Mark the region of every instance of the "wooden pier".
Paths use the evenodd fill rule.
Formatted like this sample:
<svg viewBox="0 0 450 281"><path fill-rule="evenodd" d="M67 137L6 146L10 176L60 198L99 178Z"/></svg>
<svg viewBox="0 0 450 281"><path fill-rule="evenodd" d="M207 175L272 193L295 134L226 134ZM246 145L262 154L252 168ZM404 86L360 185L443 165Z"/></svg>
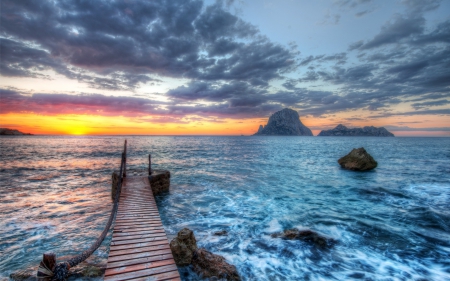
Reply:
<svg viewBox="0 0 450 281"><path fill-rule="evenodd" d="M169 242L166 236L154 198L148 177L144 176L128 176L123 178L122 189L120 196L119 205L117 213L104 280L110 281L116 280L181 280L174 260L170 249Z"/></svg>

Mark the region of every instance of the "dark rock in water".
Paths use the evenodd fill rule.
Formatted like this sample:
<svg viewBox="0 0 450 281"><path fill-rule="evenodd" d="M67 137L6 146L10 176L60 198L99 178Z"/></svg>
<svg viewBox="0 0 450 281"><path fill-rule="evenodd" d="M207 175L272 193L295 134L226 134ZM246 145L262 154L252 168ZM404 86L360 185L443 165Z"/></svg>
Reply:
<svg viewBox="0 0 450 281"><path fill-rule="evenodd" d="M213 235L220 236L224 236L228 235L228 232L225 230L220 230L222 231L217 231L213 233Z"/></svg>
<svg viewBox="0 0 450 281"><path fill-rule="evenodd" d="M371 155L367 153L365 149L362 147L357 149L353 149L350 153L343 157L338 160L338 162L341 166L342 168L357 171L365 171L373 169L377 167L377 163Z"/></svg>
<svg viewBox="0 0 450 281"><path fill-rule="evenodd" d="M24 133L14 129L4 128L0 128L0 135L33 135L29 133Z"/></svg>
<svg viewBox="0 0 450 281"><path fill-rule="evenodd" d="M387 137L394 137L394 134L391 133L383 127L366 126L362 128L347 128L346 126L339 124L338 126L333 129L329 130L323 130L317 135L320 136L366 136Z"/></svg>
<svg viewBox="0 0 450 281"><path fill-rule="evenodd" d="M199 277L206 278L210 278L210 280L215 277L216 279L225 280L230 280L237 281L241 279L236 269L236 267L227 263L224 257L212 253L203 248L196 251L192 260L192 264L195 272L201 276Z"/></svg>
<svg viewBox="0 0 450 281"><path fill-rule="evenodd" d="M181 266L185 266L191 264L194 253L197 249L196 239L192 231L187 228L185 228L178 232L177 237L173 239L170 243L170 247L175 261L177 265Z"/></svg>
<svg viewBox="0 0 450 281"><path fill-rule="evenodd" d="M287 108L282 110L275 113L270 117L266 126L260 125L258 132L253 135L270 135L293 136L311 136L313 135L310 129L303 125L298 115L297 111Z"/></svg>
<svg viewBox="0 0 450 281"><path fill-rule="evenodd" d="M304 241L311 242L317 246L322 247L328 247L333 246L336 242L336 240L308 229L304 230L300 230L295 228L293 229L289 229L279 233L275 233L271 235L274 238L280 238L288 240L300 240Z"/></svg>
<svg viewBox="0 0 450 281"><path fill-rule="evenodd" d="M235 266L228 264L224 257L212 253L203 248L199 249L197 247L195 236L191 230L184 228L178 234L170 243L170 247L176 264L180 266L185 266L192 264L195 272L203 278L210 278L210 280L241 280Z"/></svg>

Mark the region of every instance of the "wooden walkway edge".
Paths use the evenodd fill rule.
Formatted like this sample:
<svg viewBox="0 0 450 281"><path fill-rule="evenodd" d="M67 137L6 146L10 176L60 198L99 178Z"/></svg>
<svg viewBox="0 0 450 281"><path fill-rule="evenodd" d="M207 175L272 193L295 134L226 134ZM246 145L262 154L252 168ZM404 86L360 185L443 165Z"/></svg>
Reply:
<svg viewBox="0 0 450 281"><path fill-rule="evenodd" d="M132 177L124 177L122 185L122 191L120 196L119 207L117 213L104 280L110 281L123 280L181 280L179 273L171 252L168 240L165 233L149 182L147 177L137 176Z"/></svg>

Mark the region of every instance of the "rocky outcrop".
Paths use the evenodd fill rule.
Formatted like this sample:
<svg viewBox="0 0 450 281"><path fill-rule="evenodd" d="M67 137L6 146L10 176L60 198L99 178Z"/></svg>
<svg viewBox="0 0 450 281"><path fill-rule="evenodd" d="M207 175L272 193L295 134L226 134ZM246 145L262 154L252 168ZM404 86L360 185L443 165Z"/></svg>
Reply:
<svg viewBox="0 0 450 281"><path fill-rule="evenodd" d="M153 195L157 195L163 192L165 192L169 191L170 185L170 172L166 170L152 170L152 174L149 176L149 180Z"/></svg>
<svg viewBox="0 0 450 281"><path fill-rule="evenodd" d="M214 254L210 252L205 249L201 248L196 251L192 260L192 264L195 272L201 276L199 277L206 278L210 278L214 277L220 280L230 280L237 281L241 280L234 265L231 265L226 262L225 258L219 255Z"/></svg>
<svg viewBox="0 0 450 281"><path fill-rule="evenodd" d="M377 163L371 155L367 153L365 149L362 147L357 149L353 149L350 153L343 157L338 160L338 162L341 166L342 168L357 171L365 171L373 169L377 167Z"/></svg>
<svg viewBox="0 0 450 281"><path fill-rule="evenodd" d="M300 230L295 228L293 229L288 229L283 232L275 233L271 235L274 238L280 238L288 240L300 240L304 241L309 242L319 247L325 248L333 246L336 242L336 240L332 238L318 233L309 229Z"/></svg>
<svg viewBox="0 0 450 281"><path fill-rule="evenodd" d="M173 239L170 243L170 247L175 261L177 265L181 266L185 266L191 264L194 253L197 249L196 239L192 231L187 228L185 228L178 232L177 237Z"/></svg>
<svg viewBox="0 0 450 281"><path fill-rule="evenodd" d="M24 133L14 129L2 128L0 128L0 135L33 135L29 133Z"/></svg>
<svg viewBox="0 0 450 281"><path fill-rule="evenodd" d="M333 129L329 130L323 130L317 135L320 136L365 136L388 137L394 137L394 134L391 133L383 127L366 126L362 128L348 128L345 126L341 124L338 125L338 126Z"/></svg>
<svg viewBox="0 0 450 281"><path fill-rule="evenodd" d="M192 264L194 271L202 278L210 278L210 280L231 280L236 281L241 280L239 275L235 267L226 262L224 257L212 253L203 248L198 249L197 246L195 237L192 231L184 227L170 243L170 247L175 261L178 266L186 266Z"/></svg>
<svg viewBox="0 0 450 281"><path fill-rule="evenodd" d="M311 136L313 135L310 129L303 125L299 118L299 114L294 110L287 108L282 110L275 113L270 117L266 126L260 125L258 132L253 135L268 135L291 136Z"/></svg>

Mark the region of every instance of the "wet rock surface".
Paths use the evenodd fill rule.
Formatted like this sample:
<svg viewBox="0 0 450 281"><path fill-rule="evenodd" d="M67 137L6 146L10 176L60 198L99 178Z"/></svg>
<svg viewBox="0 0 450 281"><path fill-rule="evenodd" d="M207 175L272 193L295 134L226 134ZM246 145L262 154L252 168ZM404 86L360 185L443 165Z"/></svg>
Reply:
<svg viewBox="0 0 450 281"><path fill-rule="evenodd" d="M377 163L371 155L362 147L357 149L353 149L350 153L343 157L338 160L338 162L342 168L350 170L359 171L366 171L371 170L377 167Z"/></svg>
<svg viewBox="0 0 450 281"><path fill-rule="evenodd" d="M191 265L196 273L202 278L209 278L209 280L241 280L235 266L232 265L227 262L224 257L212 253L203 248L198 249L197 246L195 237L192 231L184 227L170 243L170 247L176 263L179 266L186 266ZM226 235L227 231L220 231L221 235Z"/></svg>
<svg viewBox="0 0 450 281"><path fill-rule="evenodd" d="M175 261L177 265L182 266L186 266L191 264L194 253L197 249L197 245L195 237L193 233L190 229L185 228L178 232L177 236L170 243L170 247Z"/></svg>
<svg viewBox="0 0 450 281"><path fill-rule="evenodd" d="M163 192L165 192L169 191L170 185L170 178L171 176L169 171L165 170L152 170L152 174L149 176L149 180L153 195L157 195Z"/></svg>
<svg viewBox="0 0 450 281"><path fill-rule="evenodd" d="M203 248L200 248L195 252L192 260L192 264L196 273L203 278L208 278L218 280L231 280L236 281L241 279L237 272L236 267L227 263L224 257L212 253Z"/></svg>
<svg viewBox="0 0 450 281"><path fill-rule="evenodd" d="M213 235L218 236L227 236L228 234L229 233L225 230L220 230L222 231L215 231L213 234Z"/></svg>
<svg viewBox="0 0 450 281"><path fill-rule="evenodd" d="M301 230L295 228L293 229L289 229L282 232L275 233L271 235L274 238L279 238L287 240L300 240L304 241L309 242L319 247L324 248L331 247L338 242L334 239L309 229L305 229Z"/></svg>
<svg viewBox="0 0 450 281"><path fill-rule="evenodd" d="M106 262L97 263L90 261L83 261L78 265L74 267L69 270L68 281L81 280L97 280L104 275L106 268ZM19 281L33 281L37 280L36 273L38 268L37 267L32 267L22 270L14 272L10 274L10 280ZM61 260L68 259L70 257L62 257Z"/></svg>

